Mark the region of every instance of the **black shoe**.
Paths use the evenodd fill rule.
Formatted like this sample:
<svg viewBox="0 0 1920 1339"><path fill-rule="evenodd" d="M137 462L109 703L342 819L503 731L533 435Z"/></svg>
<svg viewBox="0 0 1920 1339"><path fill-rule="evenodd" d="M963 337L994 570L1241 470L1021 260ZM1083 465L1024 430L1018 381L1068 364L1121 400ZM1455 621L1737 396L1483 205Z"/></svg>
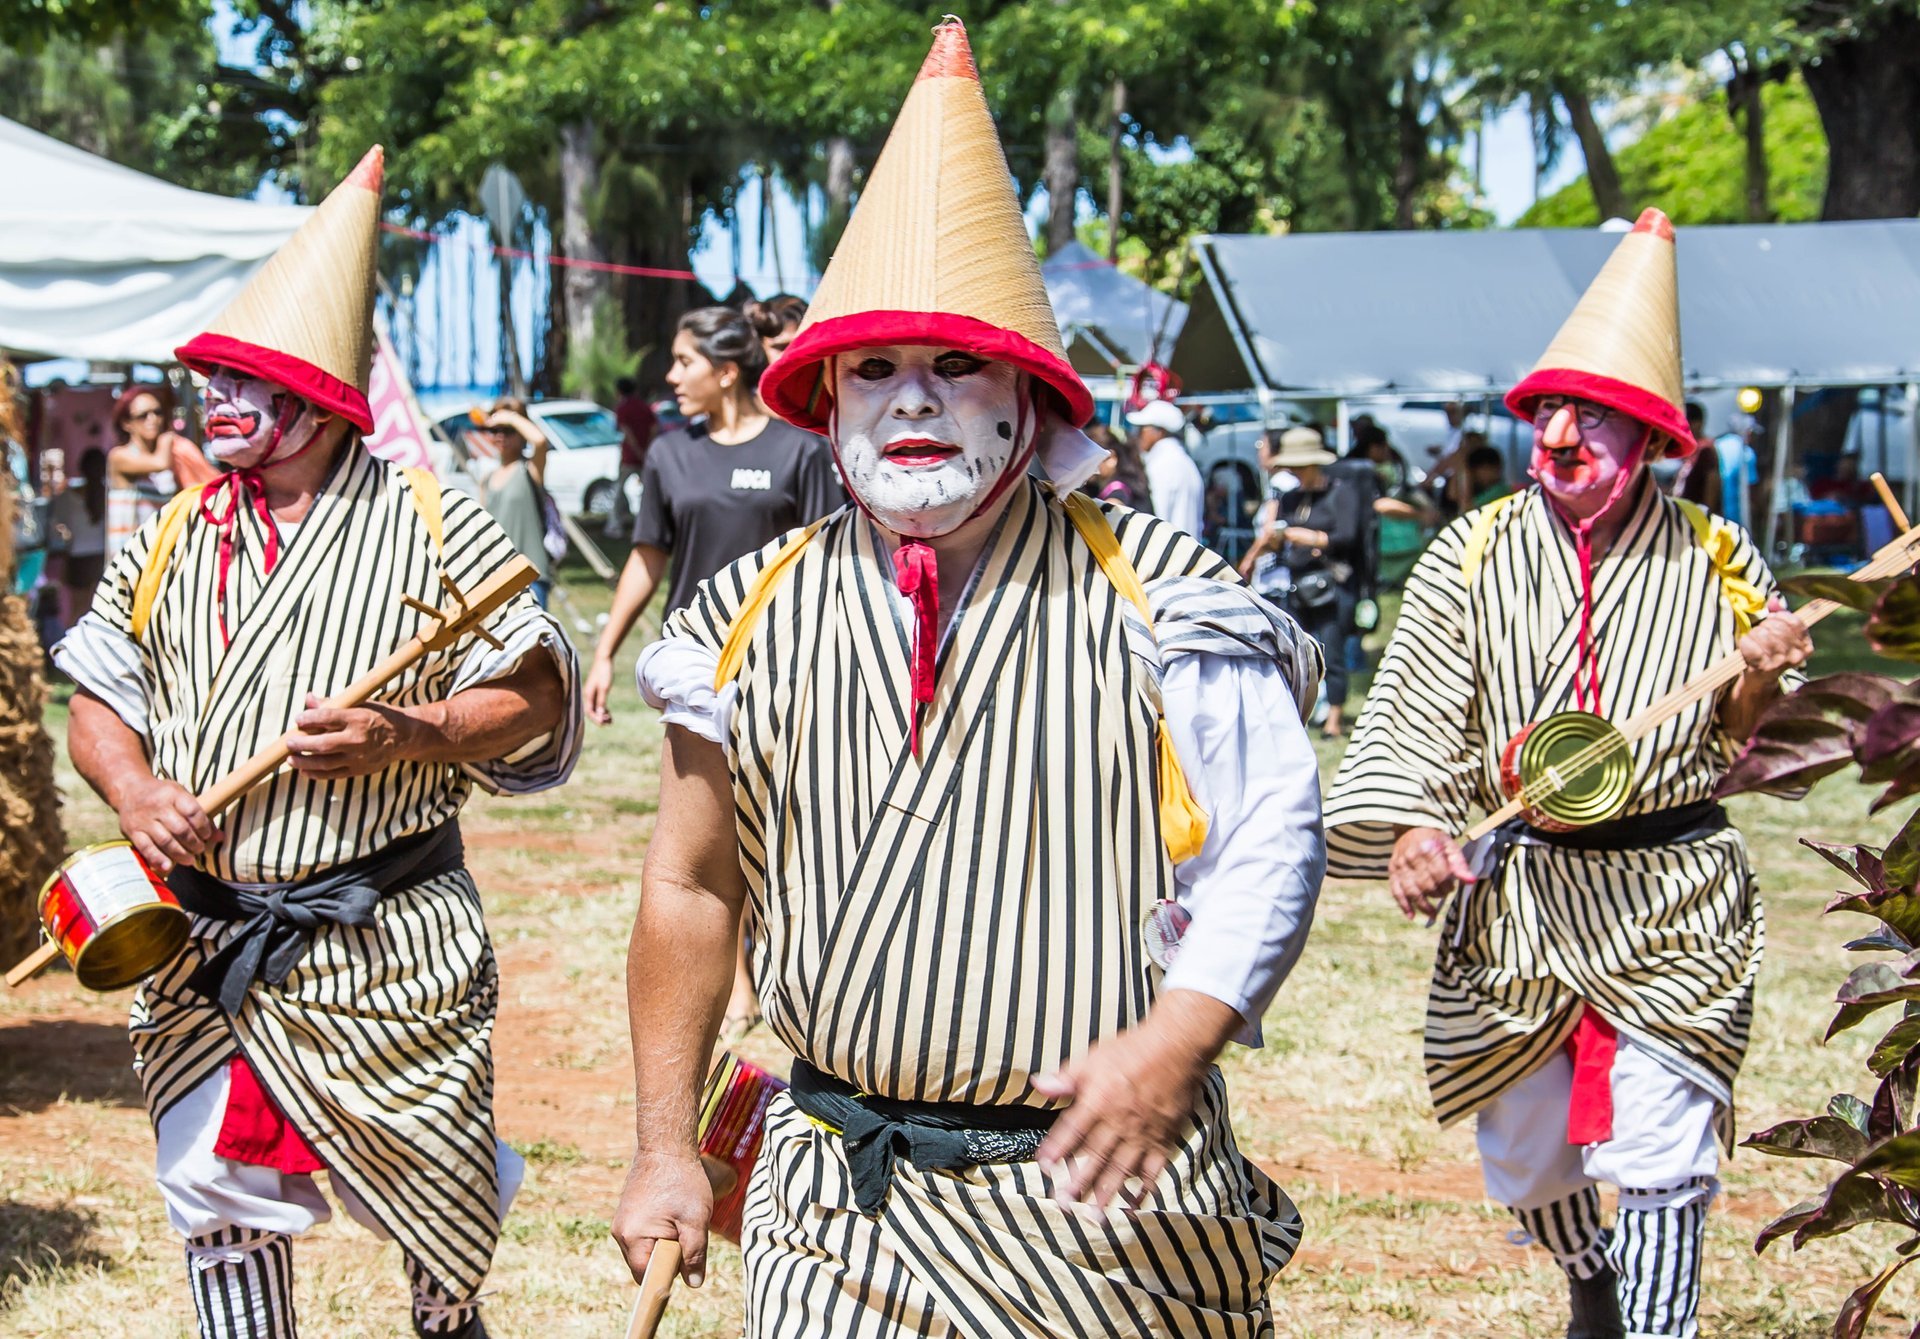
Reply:
<svg viewBox="0 0 1920 1339"><path fill-rule="evenodd" d="M1570 1279L1571 1318L1567 1332L1567 1339L1626 1339L1617 1290L1618 1276L1613 1269L1607 1268L1591 1279Z"/></svg>

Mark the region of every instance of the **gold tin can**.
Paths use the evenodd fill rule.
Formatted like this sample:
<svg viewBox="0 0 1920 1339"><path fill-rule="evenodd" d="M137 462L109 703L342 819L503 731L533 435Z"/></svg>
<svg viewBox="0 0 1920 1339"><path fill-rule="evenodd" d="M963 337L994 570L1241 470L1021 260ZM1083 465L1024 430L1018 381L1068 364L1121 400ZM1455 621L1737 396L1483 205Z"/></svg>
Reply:
<svg viewBox="0 0 1920 1339"><path fill-rule="evenodd" d="M168 889L127 841L113 841L84 848L68 857L42 887L38 908L44 929L70 963L81 986L96 991L111 991L134 985L167 964L186 944L191 920Z"/></svg>
<svg viewBox="0 0 1920 1339"><path fill-rule="evenodd" d="M1573 711L1555 714L1531 726L1520 746L1518 758L1519 781L1530 808L1553 822L1577 829L1606 821L1623 811L1631 797L1631 752L1624 737L1614 725L1594 713ZM1577 770L1569 770L1568 764L1594 749L1601 755Z"/></svg>

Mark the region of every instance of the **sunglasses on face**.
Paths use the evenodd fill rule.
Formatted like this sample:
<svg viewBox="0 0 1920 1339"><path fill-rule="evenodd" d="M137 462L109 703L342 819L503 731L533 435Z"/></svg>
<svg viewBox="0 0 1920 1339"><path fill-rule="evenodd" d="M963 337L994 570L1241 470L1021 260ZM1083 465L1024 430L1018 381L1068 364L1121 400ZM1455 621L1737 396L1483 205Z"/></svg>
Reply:
<svg viewBox="0 0 1920 1339"><path fill-rule="evenodd" d="M151 409L146 411L130 414L129 418L136 421L142 421L150 419L159 419L164 417L163 411L158 409Z"/></svg>
<svg viewBox="0 0 1920 1339"><path fill-rule="evenodd" d="M1599 428L1609 421L1615 411L1608 406L1562 397L1545 397L1537 403L1533 421L1536 427L1545 428L1561 409L1572 407L1575 411L1577 423L1582 430L1591 431Z"/></svg>

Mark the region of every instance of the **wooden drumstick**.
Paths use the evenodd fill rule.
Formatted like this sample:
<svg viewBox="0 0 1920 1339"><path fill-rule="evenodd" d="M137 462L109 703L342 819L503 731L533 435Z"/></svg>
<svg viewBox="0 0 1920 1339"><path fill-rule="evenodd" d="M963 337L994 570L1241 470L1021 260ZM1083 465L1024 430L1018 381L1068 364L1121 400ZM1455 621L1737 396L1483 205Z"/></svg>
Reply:
<svg viewBox="0 0 1920 1339"><path fill-rule="evenodd" d="M461 592L448 578L442 578L450 597L448 603L437 609L410 598L406 602L424 612L430 620L425 628L339 693L324 700L323 705L334 710L358 706L431 652L443 649L472 631L488 637L480 626L486 618L538 579L538 572L528 560L517 555L470 592ZM283 737L246 760L195 797L209 817L219 814L280 768L291 755ZM59 947L49 941L5 974L7 986L16 988L50 965L60 954Z"/></svg>
<svg viewBox="0 0 1920 1339"><path fill-rule="evenodd" d="M665 1238L656 1241L649 1256L636 1302L626 1334L626 1339L653 1339L664 1313L674 1282L682 1263L682 1249L677 1238Z"/></svg>

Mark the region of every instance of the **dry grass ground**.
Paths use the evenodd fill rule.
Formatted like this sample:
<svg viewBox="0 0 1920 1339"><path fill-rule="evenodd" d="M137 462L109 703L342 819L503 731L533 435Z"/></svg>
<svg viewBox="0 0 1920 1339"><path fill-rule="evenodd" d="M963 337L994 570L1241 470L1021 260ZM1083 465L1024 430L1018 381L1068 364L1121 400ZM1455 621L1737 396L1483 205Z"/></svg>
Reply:
<svg viewBox="0 0 1920 1339"><path fill-rule="evenodd" d="M1268 1047L1227 1057L1242 1144L1293 1192L1308 1219L1307 1243L1274 1292L1283 1336L1547 1336L1564 1326L1563 1285L1544 1252L1514 1244L1510 1219L1482 1201L1470 1131L1434 1128L1417 1059L1430 936L1400 920L1380 886L1329 885L1309 950L1267 1021ZM530 1161L530 1176L508 1222L491 1283L489 1327L504 1339L619 1335L632 1289L606 1232L629 1144L629 1074L622 987L624 947L651 825L659 725L626 691L616 725L594 732L577 779L561 792L518 801L476 800L465 825L505 976L497 1038L499 1127ZM178 1250L151 1184L151 1147L123 1032L126 998L87 996L61 973L0 999L0 1336L123 1335L167 1339L192 1333ZM1803 806L1741 801L1736 815L1753 843L1769 906L1771 942L1739 1114L1745 1130L1817 1108L1832 1091L1865 1088L1860 1062L1872 1028L1827 1049L1818 1045L1843 959L1839 929L1818 920L1832 873L1793 842L1800 831L1867 840L1890 829L1865 818L1866 791L1831 782ZM1819 1243L1797 1256L1751 1252L1756 1227L1815 1184L1817 1165L1739 1155L1726 1171L1727 1194L1712 1219L1704 1333L1717 1339L1820 1336L1844 1292L1891 1237ZM408 1334L398 1252L339 1220L298 1243L298 1292L305 1334L331 1339ZM702 1293L681 1293L663 1332L681 1338L739 1333L738 1258L722 1251ZM76 844L112 834L111 816L64 771L70 839ZM1888 1332L1907 1333L1920 1309L1912 1290L1896 1292L1885 1309ZM763 1038L746 1048L762 1061L779 1061Z"/></svg>

